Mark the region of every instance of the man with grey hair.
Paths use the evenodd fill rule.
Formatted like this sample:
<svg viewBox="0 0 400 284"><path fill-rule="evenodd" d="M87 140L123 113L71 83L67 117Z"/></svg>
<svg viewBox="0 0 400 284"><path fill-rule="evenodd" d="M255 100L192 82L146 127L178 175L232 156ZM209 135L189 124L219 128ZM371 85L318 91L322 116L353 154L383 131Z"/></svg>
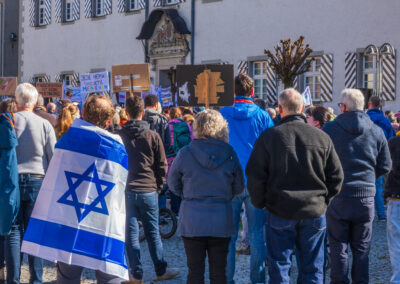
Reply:
<svg viewBox="0 0 400 284"><path fill-rule="evenodd" d="M337 155L332 142L328 135L320 130L308 124L303 114L304 106L302 96L294 89L285 89L278 98L278 106L281 119L280 123L275 127L264 131L257 140L246 168L246 173L248 180L248 188L253 205L258 208L265 208L267 213L265 230L266 236L268 268L270 283L290 283L291 256L296 249L298 254L300 272L299 279L301 283L324 283L324 274L326 223L325 213L330 202L334 196L338 194L343 180L343 172Z"/></svg>
<svg viewBox="0 0 400 284"><path fill-rule="evenodd" d="M15 98L18 112L15 115L15 128L18 141L18 145L16 149L19 177L20 196L21 200L19 213L12 227L11 233L6 239L6 251L7 279L8 283L19 283L21 256L20 250L21 242L21 238L26 228L42 183L46 171L53 154L56 138L54 130L51 124L46 120L33 113L35 107L38 99L38 93L35 87L28 83L23 83L18 86L15 93ZM42 283L43 263L41 259L33 256L28 256L30 275L30 283Z"/></svg>
<svg viewBox="0 0 400 284"><path fill-rule="evenodd" d="M328 209L327 214L328 237L331 251L331 283L350 283L348 276L349 269L348 252L349 243L353 254L353 262L351 274L353 283L369 283L369 255L372 232L372 225L374 214L375 179L390 171L391 161L387 142L383 131L371 121L368 115L364 113L364 96L358 89L343 89L339 105L342 114L333 121L326 124L323 129L331 138L341 162L344 173L344 181L339 195L333 200Z"/></svg>

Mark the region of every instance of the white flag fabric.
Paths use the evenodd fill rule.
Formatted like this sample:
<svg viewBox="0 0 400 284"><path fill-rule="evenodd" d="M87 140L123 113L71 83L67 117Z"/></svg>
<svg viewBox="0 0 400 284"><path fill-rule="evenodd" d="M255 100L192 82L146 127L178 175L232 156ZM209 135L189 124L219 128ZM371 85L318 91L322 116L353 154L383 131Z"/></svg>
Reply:
<svg viewBox="0 0 400 284"><path fill-rule="evenodd" d="M312 98L310 90L308 86L307 86L303 93L302 92L303 102L306 107L312 105Z"/></svg>
<svg viewBox="0 0 400 284"><path fill-rule="evenodd" d="M129 279L125 254L125 188L128 171L128 157L120 137L80 119L76 119L70 129L58 142L34 207L22 245L22 252L52 261L59 261L96 270L125 279Z"/></svg>

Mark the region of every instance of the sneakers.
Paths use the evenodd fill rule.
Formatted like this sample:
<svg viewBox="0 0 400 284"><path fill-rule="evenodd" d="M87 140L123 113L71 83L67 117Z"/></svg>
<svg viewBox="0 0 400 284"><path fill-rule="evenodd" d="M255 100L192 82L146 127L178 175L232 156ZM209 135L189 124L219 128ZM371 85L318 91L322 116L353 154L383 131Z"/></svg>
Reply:
<svg viewBox="0 0 400 284"><path fill-rule="evenodd" d="M125 281L121 283L124 284L144 284L143 280L142 279L138 280L140 279L137 279L131 275L130 274L129 281Z"/></svg>
<svg viewBox="0 0 400 284"><path fill-rule="evenodd" d="M175 269L167 267L166 271L163 275L157 276L155 281L159 281L172 279L176 277L179 273L179 271Z"/></svg>
<svg viewBox="0 0 400 284"><path fill-rule="evenodd" d="M239 247L236 251L237 254L250 255L250 246L246 244L242 243L241 243Z"/></svg>

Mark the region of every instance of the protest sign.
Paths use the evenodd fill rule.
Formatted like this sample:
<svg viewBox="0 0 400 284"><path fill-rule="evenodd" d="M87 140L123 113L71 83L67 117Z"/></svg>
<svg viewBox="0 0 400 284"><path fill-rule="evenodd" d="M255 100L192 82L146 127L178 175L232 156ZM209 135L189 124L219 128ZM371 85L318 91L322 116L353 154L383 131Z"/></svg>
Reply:
<svg viewBox="0 0 400 284"><path fill-rule="evenodd" d="M126 101L126 93L124 92L119 92L118 95L119 95L118 99L119 103L125 103Z"/></svg>
<svg viewBox="0 0 400 284"><path fill-rule="evenodd" d="M233 105L234 99L234 72L233 65L178 65L176 71L177 84L178 86L177 102L179 106L203 106L207 107L212 106L229 106Z"/></svg>
<svg viewBox="0 0 400 284"><path fill-rule="evenodd" d="M15 91L18 83L18 81L17 77L0 77L0 96L13 96L15 95Z"/></svg>
<svg viewBox="0 0 400 284"><path fill-rule="evenodd" d="M61 82L37 82L36 84L36 88L39 94L40 94L45 98L53 98L59 97L60 99L63 95L63 83Z"/></svg>
<svg viewBox="0 0 400 284"><path fill-rule="evenodd" d="M308 85L302 94L303 100L303 102L306 107L312 105L312 101L311 94L309 87Z"/></svg>
<svg viewBox="0 0 400 284"><path fill-rule="evenodd" d="M99 73L95 73L81 74L80 77L81 93L84 94L99 92L100 93L104 92L108 92L110 90L109 79L109 73L107 72L97 72Z"/></svg>
<svg viewBox="0 0 400 284"><path fill-rule="evenodd" d="M150 68L148 62L143 64L116 65L112 66L112 73L113 91L117 93L118 92L138 92L150 90Z"/></svg>

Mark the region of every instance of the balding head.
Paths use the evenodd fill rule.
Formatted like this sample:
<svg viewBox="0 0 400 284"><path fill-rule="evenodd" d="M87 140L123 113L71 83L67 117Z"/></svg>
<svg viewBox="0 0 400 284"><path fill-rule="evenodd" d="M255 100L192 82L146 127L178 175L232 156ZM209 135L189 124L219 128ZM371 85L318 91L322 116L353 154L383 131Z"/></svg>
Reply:
<svg viewBox="0 0 400 284"><path fill-rule="evenodd" d="M301 113L304 109L303 99L301 95L298 91L293 88L289 88L282 91L278 98L279 108L280 113L282 118L283 117L292 114L297 114Z"/></svg>
<svg viewBox="0 0 400 284"><path fill-rule="evenodd" d="M115 112L112 102L107 96L103 95L92 94L86 101L84 105L82 115L85 120L101 128L106 129L111 123L112 117L114 116Z"/></svg>

